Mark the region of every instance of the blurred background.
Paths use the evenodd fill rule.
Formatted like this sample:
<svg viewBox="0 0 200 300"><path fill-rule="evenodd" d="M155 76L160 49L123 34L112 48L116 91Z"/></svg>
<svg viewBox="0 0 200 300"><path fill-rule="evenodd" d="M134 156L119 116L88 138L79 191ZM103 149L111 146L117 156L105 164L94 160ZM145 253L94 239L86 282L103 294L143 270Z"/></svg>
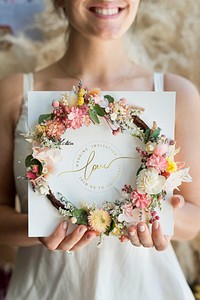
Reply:
<svg viewBox="0 0 200 300"><path fill-rule="evenodd" d="M200 0L193 1L187 0L178 0L175 2L172 0L142 0L140 10L135 24L131 30L129 46L129 51L136 61L151 70L176 73L190 79L197 87L200 91L200 55L199 51L200 47ZM9 76L14 73L21 72L30 72L40 69L57 60L62 56L65 49L66 21L59 13L54 10L51 0L0 0L0 79ZM176 252L188 282L192 288L196 299L200 299L200 235L190 242L172 243ZM15 257L16 249L0 246L0 300L4 299L5 291L13 268L15 263Z"/></svg>

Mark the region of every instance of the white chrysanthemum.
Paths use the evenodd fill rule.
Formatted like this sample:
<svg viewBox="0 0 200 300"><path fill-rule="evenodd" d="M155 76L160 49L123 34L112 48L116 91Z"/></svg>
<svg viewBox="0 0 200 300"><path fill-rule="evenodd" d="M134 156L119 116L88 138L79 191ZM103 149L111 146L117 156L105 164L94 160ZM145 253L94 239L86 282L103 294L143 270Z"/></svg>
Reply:
<svg viewBox="0 0 200 300"><path fill-rule="evenodd" d="M138 193L142 194L146 193L151 194L157 194L161 192L163 188L163 186L166 180L164 176L159 175L157 170L154 168L150 168L140 171L136 181L137 189Z"/></svg>

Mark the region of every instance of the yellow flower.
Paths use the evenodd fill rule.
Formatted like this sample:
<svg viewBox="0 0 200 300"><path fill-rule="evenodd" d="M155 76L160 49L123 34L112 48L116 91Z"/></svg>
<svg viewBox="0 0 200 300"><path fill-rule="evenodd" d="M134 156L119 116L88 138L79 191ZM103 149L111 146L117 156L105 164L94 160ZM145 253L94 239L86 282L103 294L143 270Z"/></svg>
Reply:
<svg viewBox="0 0 200 300"><path fill-rule="evenodd" d="M82 106L84 103L84 96L86 92L85 89L81 88L80 89L78 92L78 104L77 102L78 106Z"/></svg>
<svg viewBox="0 0 200 300"><path fill-rule="evenodd" d="M177 166L175 162L169 158L167 158L166 161L167 161L167 165L166 172L170 172L170 173L178 171L177 170Z"/></svg>
<svg viewBox="0 0 200 300"><path fill-rule="evenodd" d="M121 232L121 230L115 223L115 226L113 230L112 229L112 234L115 236L120 236Z"/></svg>
<svg viewBox="0 0 200 300"><path fill-rule="evenodd" d="M111 218L107 211L105 211L102 209L95 209L95 210L90 212L88 218L88 222L91 228L101 234L102 233L104 233L110 225L111 221Z"/></svg>

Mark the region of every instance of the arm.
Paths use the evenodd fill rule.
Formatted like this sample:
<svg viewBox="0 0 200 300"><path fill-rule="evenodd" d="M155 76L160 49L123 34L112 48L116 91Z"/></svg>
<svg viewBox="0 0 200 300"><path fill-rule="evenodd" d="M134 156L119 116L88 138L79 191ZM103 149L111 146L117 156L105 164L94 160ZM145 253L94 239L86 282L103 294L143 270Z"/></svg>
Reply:
<svg viewBox="0 0 200 300"><path fill-rule="evenodd" d="M193 183L185 183L181 185L179 192L175 191L176 196L172 197L172 204L174 208L174 223L175 221L174 236L170 239L175 240L188 240L194 238L198 233L200 229L200 191L199 187L200 181L200 128L199 124L200 106L200 99L198 91L191 82L179 76L169 74L165 76L165 91L176 91L176 114L175 133L176 147L181 147L181 151L175 156L175 161L184 161L187 167L190 167L190 174L193 179ZM152 231L152 235L151 237L145 223L139 223L137 227L131 226L129 229L129 238L135 246L139 246L150 247L154 246L158 250L164 250L168 245L170 238L163 236L160 225L157 221L153 223ZM178 197L178 194L182 195L185 200L185 206L181 202L181 198Z"/></svg>
<svg viewBox="0 0 200 300"><path fill-rule="evenodd" d="M15 206L15 200L16 194L13 170L14 133L15 127L20 116L22 101L22 75L15 75L13 77L0 81L0 139L1 143L0 152L0 244L19 246L31 246L43 243L50 250L58 249L63 250L76 250L88 244L96 235L94 232L88 231L86 226L80 225L75 231L68 235L67 235L67 222L62 222L50 237L40 238L28 238L28 215L16 211Z"/></svg>
<svg viewBox="0 0 200 300"><path fill-rule="evenodd" d="M200 110L200 97L196 88L187 80L175 75L166 75L166 90L175 90L177 94L176 117L176 122L175 137L177 147L181 147L181 151L176 155L175 160L178 161L185 161L186 166L190 166L190 173L193 179L193 183L184 183L180 188L180 194L185 198L185 205L180 209L176 209L174 213L175 221L175 232L173 238L175 240L186 240L194 238L200 230L200 191L199 187L200 181L200 130L199 122Z"/></svg>
<svg viewBox="0 0 200 300"><path fill-rule="evenodd" d="M0 219L0 244L17 245L31 245L36 243L36 239L29 239L27 236L27 215L20 214L15 209L15 198L16 194L13 171L13 159L14 137L14 128L20 113L22 94L20 87L22 84L22 78L20 75L16 75L8 79L5 79L0 82L0 139L1 143L0 152Z"/></svg>

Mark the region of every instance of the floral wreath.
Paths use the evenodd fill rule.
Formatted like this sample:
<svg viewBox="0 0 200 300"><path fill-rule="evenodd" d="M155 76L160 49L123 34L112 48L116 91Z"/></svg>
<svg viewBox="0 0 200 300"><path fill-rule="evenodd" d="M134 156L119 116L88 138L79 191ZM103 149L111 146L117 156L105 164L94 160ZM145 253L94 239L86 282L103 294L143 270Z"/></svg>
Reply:
<svg viewBox="0 0 200 300"><path fill-rule="evenodd" d="M144 109L140 107L127 105L124 97L117 102L111 95L102 95L100 88L88 90L80 81L77 88L73 87L71 92L61 93L61 98L52 102L53 111L49 114L44 114L39 116L38 123L26 136L27 140L32 143L32 153L26 157L25 163L26 167L26 177L31 183L34 191L47 197L54 206L65 217L69 217L73 224L83 224L87 226L89 230L95 230L102 239L103 234L121 237L126 234L128 226L135 221L136 212L139 213L139 218L141 221L144 214L148 224L160 219L156 210L162 209L162 202L168 192L178 188L182 182L192 182L188 167L183 169L184 162L175 162L174 157L181 149L175 149L175 141L167 138L163 133L161 136L161 130L154 121L152 128L149 128L139 116ZM136 188L133 189L130 185L125 184L121 191L121 197L111 202L106 201L99 207L94 203L85 205L79 208L74 205L62 195L59 192L56 198L48 184L48 175L51 173L55 163L61 158L61 145L69 145L73 143L61 137L69 128L76 130L84 126L90 126L90 124L99 124L101 118L104 118L111 129L112 134L116 135L128 131L132 137L139 138L143 143L144 149L137 147L136 149L141 158L141 164L136 175Z"/></svg>

